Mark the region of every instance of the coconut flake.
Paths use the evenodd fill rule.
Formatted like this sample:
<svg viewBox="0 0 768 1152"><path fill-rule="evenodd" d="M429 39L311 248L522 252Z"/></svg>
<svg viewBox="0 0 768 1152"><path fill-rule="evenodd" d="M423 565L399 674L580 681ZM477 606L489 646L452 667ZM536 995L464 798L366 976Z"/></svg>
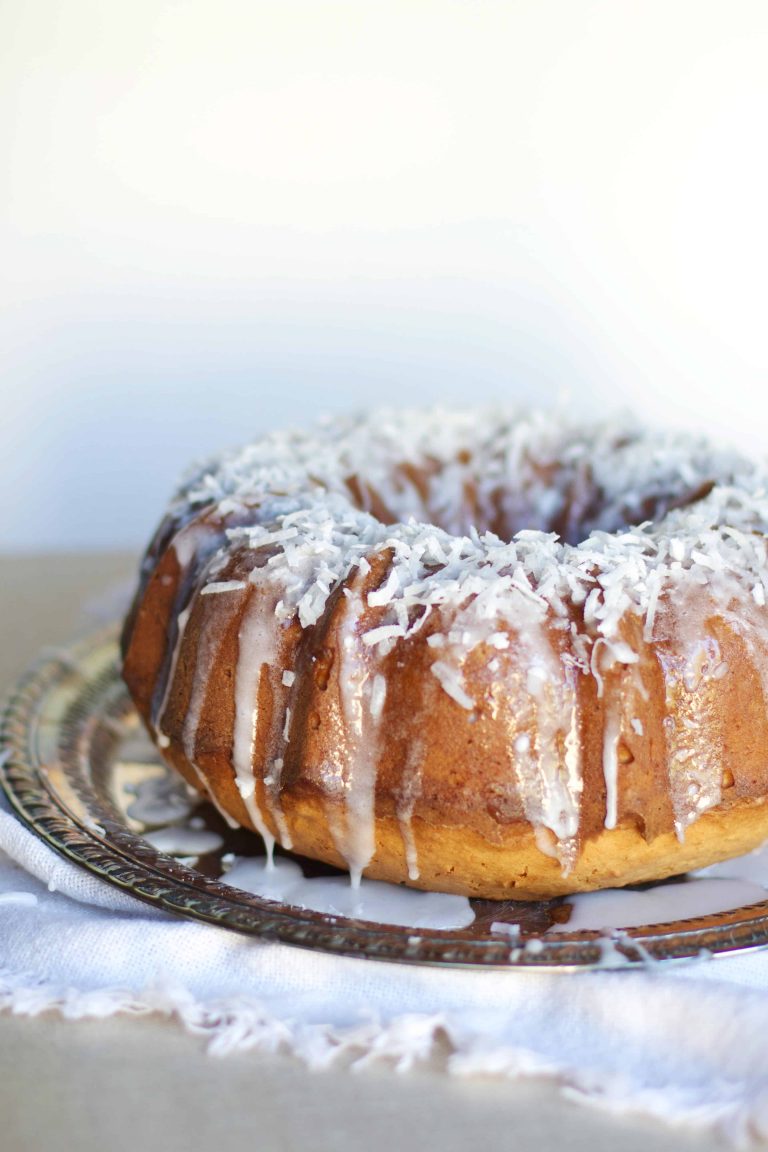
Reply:
<svg viewBox="0 0 768 1152"><path fill-rule="evenodd" d="M362 636L363 643L367 646L371 647L389 639L399 638L404 635L403 628L399 625L386 625L370 630Z"/></svg>
<svg viewBox="0 0 768 1152"><path fill-rule="evenodd" d="M246 582L242 580L231 580L227 581L213 582L204 586L201 590L200 595L210 595L242 590L248 587Z"/></svg>
<svg viewBox="0 0 768 1152"><path fill-rule="evenodd" d="M376 674L373 679L370 697L370 713L374 720L378 720L381 716L386 698L387 685L385 677L380 674Z"/></svg>
<svg viewBox="0 0 768 1152"><path fill-rule="evenodd" d="M462 707L470 711L474 709L475 703L463 687L461 674L454 666L440 660L433 663L431 670L449 696L453 699Z"/></svg>

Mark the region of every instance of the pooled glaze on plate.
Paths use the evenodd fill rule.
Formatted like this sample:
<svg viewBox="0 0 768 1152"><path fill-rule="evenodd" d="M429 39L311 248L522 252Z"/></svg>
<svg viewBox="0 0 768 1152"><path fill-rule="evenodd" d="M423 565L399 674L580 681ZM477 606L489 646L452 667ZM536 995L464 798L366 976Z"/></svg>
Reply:
<svg viewBox="0 0 768 1152"><path fill-rule="evenodd" d="M528 902L474 900L435 904L428 894L375 884L389 908L356 902L345 873L277 851L275 873L270 875L258 836L229 827L213 805L203 803L163 767L128 700L117 669L114 631L83 642L70 652L49 656L23 679L0 718L0 746L6 754L0 777L13 808L53 849L97 875L157 907L243 933L340 954L413 963L571 970L586 967L616 967L768 945L768 867L761 853L709 869L700 877L603 897L622 901L609 913L601 906L598 929L577 928L596 905L593 898ZM675 888L718 894L714 903L673 905L675 914L694 912L695 918L628 928L628 903L651 892L655 916L669 915ZM759 900L730 911L715 911L738 896ZM406 917L401 910L403 895L411 904ZM386 921L404 918L409 928ZM212 850L196 857L203 846Z"/></svg>
<svg viewBox="0 0 768 1152"><path fill-rule="evenodd" d="M426 893L364 878L355 886L347 874L306 876L298 860L269 854L262 857L224 857L223 882L268 899L319 912L417 928L452 929L467 927L475 918L469 899L437 893ZM659 924L715 914L762 901L768 894L768 846L748 855L670 881L638 888L612 889L570 896L560 904L569 916L547 929L553 933L594 930L607 932L647 924ZM161 775L151 776L134 788L136 798L128 808L129 815L149 823L163 823L163 828L145 833L147 839L162 851L185 857L219 851L223 840L215 834L199 829L201 817L189 817L197 803L180 779L164 768ZM496 921L493 928L515 937L517 925Z"/></svg>

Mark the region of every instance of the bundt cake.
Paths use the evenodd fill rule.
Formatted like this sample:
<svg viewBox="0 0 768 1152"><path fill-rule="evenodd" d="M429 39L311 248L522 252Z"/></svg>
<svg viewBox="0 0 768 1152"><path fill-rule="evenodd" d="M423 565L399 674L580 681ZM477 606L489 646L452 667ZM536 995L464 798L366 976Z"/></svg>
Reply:
<svg viewBox="0 0 768 1152"><path fill-rule="evenodd" d="M227 816L274 844L370 877L480 897L532 899L662 878L749 851L768 837L768 499L759 467L690 437L611 425L585 426L545 414L435 411L328 420L311 432L276 433L194 471L179 489L147 552L122 640L124 679L162 755Z"/></svg>

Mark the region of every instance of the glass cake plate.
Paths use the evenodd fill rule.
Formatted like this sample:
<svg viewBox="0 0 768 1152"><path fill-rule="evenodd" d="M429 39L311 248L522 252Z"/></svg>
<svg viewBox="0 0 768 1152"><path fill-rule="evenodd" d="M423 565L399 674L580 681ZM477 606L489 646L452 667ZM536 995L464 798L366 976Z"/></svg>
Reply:
<svg viewBox="0 0 768 1152"><path fill-rule="evenodd" d="M120 677L116 627L66 650L46 655L26 674L12 694L0 719L3 787L16 814L55 851L113 885L156 907L244 934L332 953L406 963L538 970L625 967L768 946L768 898L726 911L617 930L570 930L568 900L529 902L471 900L474 919L467 927L441 928L387 923L361 917L353 902L340 899L338 909L321 911L233 886L245 863L263 875L264 850L258 835L229 827L212 805L191 797L185 786L164 766L144 732ZM301 890L332 879L340 893L349 882L333 869L278 850L278 868L306 878ZM418 916L420 893L409 893ZM396 896L404 890L378 884Z"/></svg>

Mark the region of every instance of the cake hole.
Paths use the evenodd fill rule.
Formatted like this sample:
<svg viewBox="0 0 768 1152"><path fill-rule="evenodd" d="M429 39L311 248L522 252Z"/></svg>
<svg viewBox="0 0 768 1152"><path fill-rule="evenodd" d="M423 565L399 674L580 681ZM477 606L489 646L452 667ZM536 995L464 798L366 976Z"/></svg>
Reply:
<svg viewBox="0 0 768 1152"><path fill-rule="evenodd" d="M617 750L617 758L619 763L623 765L631 764L634 760L634 755L626 744L623 741L619 743Z"/></svg>
<svg viewBox="0 0 768 1152"><path fill-rule="evenodd" d="M730 769L725 769L722 774L722 788L726 790L732 788L735 783L735 779L733 773Z"/></svg>
<svg viewBox="0 0 768 1152"><path fill-rule="evenodd" d="M386 521L399 522L412 516L418 521L433 524L452 535L466 535L474 528L480 535L490 531L509 541L521 530L555 533L563 542L574 545L588 538L593 531L620 532L646 521L657 521L673 509L685 509L710 495L715 482L709 475L693 475L686 484L672 458L670 466L648 470L646 449L641 435L615 436L598 442L603 460L599 468L589 454L598 446L576 435L575 443L550 444L539 457L535 437L515 467L492 447L489 454L464 447L444 461L426 455L416 462L397 463L385 483L379 475L368 475L364 465L343 479L344 486L356 507ZM605 463L610 460L610 475Z"/></svg>
<svg viewBox="0 0 768 1152"><path fill-rule="evenodd" d="M314 679L317 686L322 692L327 689L335 654L333 649L323 649L315 658Z"/></svg>
<svg viewBox="0 0 768 1152"><path fill-rule="evenodd" d="M320 715L316 712L309 713L308 722L309 728L315 731L319 730L321 723Z"/></svg>

